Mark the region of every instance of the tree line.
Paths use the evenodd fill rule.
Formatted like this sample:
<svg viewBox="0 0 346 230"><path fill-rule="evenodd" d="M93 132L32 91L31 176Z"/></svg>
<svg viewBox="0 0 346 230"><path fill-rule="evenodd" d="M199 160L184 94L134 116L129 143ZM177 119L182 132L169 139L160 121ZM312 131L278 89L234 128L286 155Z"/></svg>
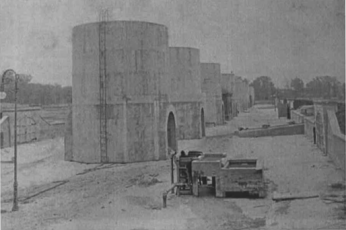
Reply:
<svg viewBox="0 0 346 230"><path fill-rule="evenodd" d="M257 78L249 85L254 87L255 95L256 100L270 100L275 97L284 98L311 98L330 99L334 99L345 100L345 83L341 83L336 77L326 76L319 76L314 78L310 81L305 84L303 80L297 77L287 82L284 88L276 88L271 78L267 76L262 76Z"/></svg>
<svg viewBox="0 0 346 230"><path fill-rule="evenodd" d="M50 84L32 83L30 82L32 78L30 75L19 75L19 78L17 86L17 103L22 104L27 104L32 106L53 105L64 104L68 104L72 103L72 86L62 86L58 84ZM9 103L13 103L15 98L14 83L14 79L5 79L3 89L6 94L6 98L1 102Z"/></svg>
<svg viewBox="0 0 346 230"><path fill-rule="evenodd" d="M312 98L335 99L345 100L345 84L338 81L336 77L324 76L319 76L314 78L305 84L303 80L297 77L287 82L284 88L277 88L270 77L266 76L259 76L249 85L254 87L255 95L256 100L270 100L275 97L284 98L295 98L299 97L306 98ZM30 75L20 75L18 81L17 102L20 104L25 104L41 106L42 105L49 105L68 104L72 103L72 86L62 86L58 84L48 84L32 83L30 82L32 78ZM2 102L13 103L14 101L14 84L13 80L5 80L4 89L7 96Z"/></svg>

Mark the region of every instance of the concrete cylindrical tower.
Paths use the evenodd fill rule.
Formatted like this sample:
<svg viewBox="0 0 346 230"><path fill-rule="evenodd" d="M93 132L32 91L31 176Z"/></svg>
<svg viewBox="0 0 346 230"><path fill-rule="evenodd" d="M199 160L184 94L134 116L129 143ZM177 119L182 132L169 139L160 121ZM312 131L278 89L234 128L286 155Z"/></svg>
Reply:
<svg viewBox="0 0 346 230"><path fill-rule="evenodd" d="M239 112L243 112L243 107L244 87L244 83L241 77L240 76L236 76L234 80L234 84L233 91L234 99L236 103L237 111Z"/></svg>
<svg viewBox="0 0 346 230"><path fill-rule="evenodd" d="M224 74L221 74L221 84L222 92L225 93L232 93L232 85L234 77L234 74L230 73L231 74L226 73L222 73Z"/></svg>
<svg viewBox="0 0 346 230"><path fill-rule="evenodd" d="M179 130L178 135L178 139L196 139L201 137L204 129L203 115L202 106L203 96L201 88L200 61L200 53L198 49L186 47L169 47L170 64L169 71L171 80L170 87L169 100L174 106L176 110Z"/></svg>
<svg viewBox="0 0 346 230"><path fill-rule="evenodd" d="M221 74L221 80L222 96L224 107L225 119L228 120L232 119L233 117L232 108L233 110L232 103L232 91L234 75L233 73L228 74L224 73L225 74Z"/></svg>
<svg viewBox="0 0 346 230"><path fill-rule="evenodd" d="M73 99L72 122L72 153L68 160L84 162L101 162L100 125L100 117L105 115L107 124L107 145L106 162L131 162L163 159L167 156L165 150L167 145L166 136L165 118L166 114L161 107L164 96L161 92L162 86L161 80L167 79L168 49L168 30L166 26L152 23L132 21L113 21L109 22L83 24L73 28ZM104 70L106 74L104 85L106 92L106 114L100 114L100 83L100 74ZM104 52L105 63L100 62L100 52ZM102 31L100 25L104 26Z"/></svg>
<svg viewBox="0 0 346 230"><path fill-rule="evenodd" d="M251 108L255 103L255 97L254 88L251 86L249 86L249 100L250 102L249 103Z"/></svg>
<svg viewBox="0 0 346 230"><path fill-rule="evenodd" d="M221 124L223 123L223 111L222 113L223 107L222 97L221 82L221 69L220 64L216 63L201 63L201 68L202 86L202 90L206 95L206 122Z"/></svg>

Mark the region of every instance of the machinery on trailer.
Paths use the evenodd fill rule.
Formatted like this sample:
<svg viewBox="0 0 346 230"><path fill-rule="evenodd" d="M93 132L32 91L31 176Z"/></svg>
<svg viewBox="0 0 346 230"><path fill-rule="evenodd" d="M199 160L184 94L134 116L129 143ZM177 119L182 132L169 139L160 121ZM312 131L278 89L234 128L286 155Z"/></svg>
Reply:
<svg viewBox="0 0 346 230"><path fill-rule="evenodd" d="M193 190L192 185L193 185L192 172L192 162L197 160L201 157L203 153L199 151L189 151L187 155L183 154L180 155L179 158L174 157L174 162L176 166L177 189L176 191L177 195L191 195L193 194Z"/></svg>
<svg viewBox="0 0 346 230"><path fill-rule="evenodd" d="M262 199L266 195L265 184L263 174L263 163L257 159L228 159L224 153L205 153L198 151L189 151L187 155L183 154L178 157L174 156L172 160L175 164L176 177L177 181L174 184L173 173L173 163L172 166L172 181L173 187L168 190L173 192L176 187L176 195L192 195L199 196L201 188L206 187L212 188L216 197L225 197L227 192L247 192L251 195L255 195ZM164 205L165 203L165 197L168 193L164 193Z"/></svg>
<svg viewBox="0 0 346 230"><path fill-rule="evenodd" d="M219 174L216 189L216 197L225 197L226 192L247 192L251 195L257 196L260 198L264 198L266 194L265 183L263 173L263 163L256 159L228 159L223 166L219 172Z"/></svg>

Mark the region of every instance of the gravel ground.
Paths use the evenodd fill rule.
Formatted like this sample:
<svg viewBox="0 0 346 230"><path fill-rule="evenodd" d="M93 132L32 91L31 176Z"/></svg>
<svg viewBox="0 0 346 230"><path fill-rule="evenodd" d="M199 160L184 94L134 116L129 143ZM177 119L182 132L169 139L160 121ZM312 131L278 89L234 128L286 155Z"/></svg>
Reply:
<svg viewBox="0 0 346 230"><path fill-rule="evenodd" d="M1 184L2 188L1 201L2 218L1 229L119 229L124 230L175 229L216 229L342 229L346 224L342 203L329 202L322 198L329 194L338 198L342 197L344 191L342 174L334 166L330 160L307 139L302 135L255 138L239 138L230 134L240 126L259 127L264 123L277 124L287 123L286 119L277 119L273 109L252 108L248 113L243 113L226 125L207 129L208 137L201 140L179 141L179 149L184 150L194 149L206 152L225 152L231 158L254 157L264 160L264 173L268 187L268 196L264 199L228 198L223 199L210 196L194 197L169 195L167 208L162 209L162 192L170 187L170 172L169 161L148 162L128 164L82 164L63 161L63 139L49 140L20 146L18 150L19 156L19 183L20 211L11 212L11 201L13 164L9 163L13 153L11 148L1 152ZM312 192L321 195L317 198L277 202L272 201L272 191L283 192ZM330 186L341 182L341 186Z"/></svg>

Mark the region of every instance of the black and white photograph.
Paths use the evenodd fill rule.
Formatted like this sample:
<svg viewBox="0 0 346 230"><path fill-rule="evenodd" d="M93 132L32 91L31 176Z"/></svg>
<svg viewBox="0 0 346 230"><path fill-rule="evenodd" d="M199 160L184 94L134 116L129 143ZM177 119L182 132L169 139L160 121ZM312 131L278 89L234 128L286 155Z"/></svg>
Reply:
<svg viewBox="0 0 346 230"><path fill-rule="evenodd" d="M346 229L345 74L345 0L0 0L0 82L1 230L338 230Z"/></svg>

